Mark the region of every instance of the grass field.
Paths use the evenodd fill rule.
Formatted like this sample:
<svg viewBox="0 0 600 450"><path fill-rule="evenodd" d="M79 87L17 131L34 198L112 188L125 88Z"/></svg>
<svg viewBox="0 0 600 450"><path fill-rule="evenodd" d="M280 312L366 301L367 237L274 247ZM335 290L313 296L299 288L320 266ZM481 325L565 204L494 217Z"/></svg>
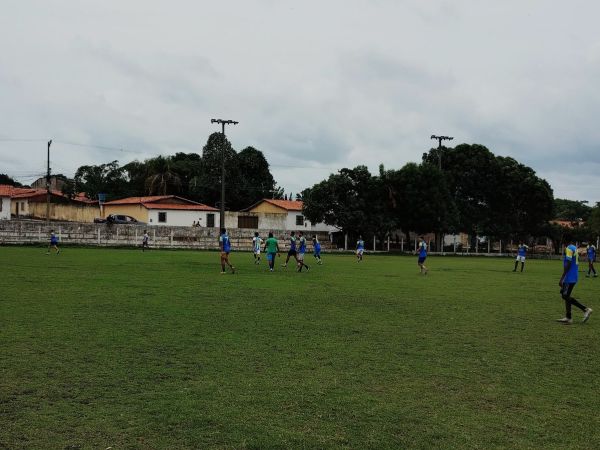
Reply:
<svg viewBox="0 0 600 450"><path fill-rule="evenodd" d="M0 448L64 449L179 448L484 448L587 449L600 447L600 303L598 299L600 280L581 279L573 295L598 310L586 325L561 326L553 321L564 314L557 284L562 265L557 261L529 261L524 274L512 273L511 259L431 257L429 276L419 277L415 257L367 256L361 265L350 255L324 256L324 264L301 274L279 268L273 275L253 265L251 254L235 253L231 257L239 272L220 276L217 253L66 248L60 255L46 256L43 248L0 248L2 266L0 312ZM577 323L582 315L574 309Z"/></svg>

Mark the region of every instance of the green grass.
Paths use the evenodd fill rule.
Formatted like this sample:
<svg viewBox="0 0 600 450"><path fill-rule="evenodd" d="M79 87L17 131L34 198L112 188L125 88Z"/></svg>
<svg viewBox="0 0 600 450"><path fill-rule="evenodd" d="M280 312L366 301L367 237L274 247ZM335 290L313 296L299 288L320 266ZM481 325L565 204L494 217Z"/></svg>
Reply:
<svg viewBox="0 0 600 450"><path fill-rule="evenodd" d="M368 256L358 265L352 256L324 255L324 264L301 274L279 268L273 275L253 265L250 254L235 253L231 256L240 273L219 275L218 253L89 249L66 249L57 257L37 248L0 248L0 448L157 448L477 448L588 449L600 446L600 350L600 312L585 325L560 326L553 321L564 314L557 284L562 264L557 261L528 261L525 274L513 273L511 259L431 257L429 276L418 276L415 257ZM600 281L582 278L573 295L594 308Z"/></svg>

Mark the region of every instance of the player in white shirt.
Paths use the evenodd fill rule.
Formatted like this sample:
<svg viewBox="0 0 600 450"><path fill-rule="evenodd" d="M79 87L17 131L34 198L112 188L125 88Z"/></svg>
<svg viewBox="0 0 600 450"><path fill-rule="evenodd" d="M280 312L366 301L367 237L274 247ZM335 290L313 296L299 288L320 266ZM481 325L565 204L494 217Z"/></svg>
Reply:
<svg viewBox="0 0 600 450"><path fill-rule="evenodd" d="M263 241L264 240L260 237L258 232L255 232L255 236L253 238L253 253L255 261L255 264L260 264L261 243L262 245Z"/></svg>

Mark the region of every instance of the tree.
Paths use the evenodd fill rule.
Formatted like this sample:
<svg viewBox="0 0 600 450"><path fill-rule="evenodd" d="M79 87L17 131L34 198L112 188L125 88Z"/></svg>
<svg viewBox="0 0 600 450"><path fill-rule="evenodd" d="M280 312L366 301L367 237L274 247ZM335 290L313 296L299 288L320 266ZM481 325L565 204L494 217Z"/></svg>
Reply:
<svg viewBox="0 0 600 450"><path fill-rule="evenodd" d="M0 184L9 185L16 187L20 187L23 185L22 184L18 182L8 175L6 174L0 174Z"/></svg>
<svg viewBox="0 0 600 450"><path fill-rule="evenodd" d="M158 157L146 161L148 177L146 179L145 184L146 190L149 195L172 195L179 194L181 189L182 183L181 177L173 169L173 162L171 157L158 156Z"/></svg>
<svg viewBox="0 0 600 450"><path fill-rule="evenodd" d="M262 152L253 147L246 147L236 156L239 175L238 180L230 180L229 185L232 193L231 206L235 209L240 209L245 208L253 204L262 199L271 197L275 188L275 181L269 169L269 165Z"/></svg>
<svg viewBox="0 0 600 450"><path fill-rule="evenodd" d="M75 183L75 192L84 192L89 198L96 199L99 193L105 193L108 199L114 199L121 198L128 194L128 184L124 169L119 166L118 161L113 161L107 164L82 166L76 171L74 179Z"/></svg>
<svg viewBox="0 0 600 450"><path fill-rule="evenodd" d="M381 230L380 215L382 196L381 185L376 177L373 177L365 166L358 166L353 169L342 168L337 174L333 174L327 179L302 192L303 204L303 214L313 223L323 222L341 229L346 232L361 233L375 232Z"/></svg>
<svg viewBox="0 0 600 450"><path fill-rule="evenodd" d="M588 201L577 201L565 199L555 199L554 201L553 218L566 220L576 223L588 220L593 209L588 205Z"/></svg>

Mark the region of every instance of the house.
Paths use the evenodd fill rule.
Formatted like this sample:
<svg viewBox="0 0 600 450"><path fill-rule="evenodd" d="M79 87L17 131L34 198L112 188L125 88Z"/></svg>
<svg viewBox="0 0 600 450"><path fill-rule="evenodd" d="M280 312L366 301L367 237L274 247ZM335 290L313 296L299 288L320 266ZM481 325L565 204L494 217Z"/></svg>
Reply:
<svg viewBox="0 0 600 450"><path fill-rule="evenodd" d="M323 223L313 224L305 218L302 212L303 206L303 201L263 199L239 213L237 228L268 229L298 230L320 232L334 232L339 231L334 227L330 226Z"/></svg>
<svg viewBox="0 0 600 450"><path fill-rule="evenodd" d="M54 190L50 190L49 220L81 222L92 222L99 214L98 202L88 199L85 195L79 194L74 198L70 198L61 192ZM29 188L13 188L11 198L11 212L14 217L18 217L38 219L46 219L48 210L47 200L48 198L48 193L46 189Z"/></svg>
<svg viewBox="0 0 600 450"><path fill-rule="evenodd" d="M218 227L219 221L219 210L215 208L174 195L165 195L161 196L133 197L107 202L103 204L104 215L117 214L132 216L139 221L151 225L188 226L198 223L202 227Z"/></svg>
<svg viewBox="0 0 600 450"><path fill-rule="evenodd" d="M66 183L66 178L62 176L50 176L50 189L56 191L61 191ZM32 183L31 187L35 189L47 189L47 179L44 175L44 177L39 178Z"/></svg>
<svg viewBox="0 0 600 450"><path fill-rule="evenodd" d="M13 186L7 185L0 185L0 220L10 220L11 216L11 198L12 194Z"/></svg>

